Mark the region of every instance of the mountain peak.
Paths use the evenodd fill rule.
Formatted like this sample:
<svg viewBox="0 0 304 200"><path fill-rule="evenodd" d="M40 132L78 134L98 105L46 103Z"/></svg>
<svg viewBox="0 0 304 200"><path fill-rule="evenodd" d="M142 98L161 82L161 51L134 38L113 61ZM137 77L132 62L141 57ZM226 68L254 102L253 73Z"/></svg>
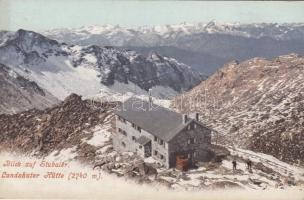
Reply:
<svg viewBox="0 0 304 200"><path fill-rule="evenodd" d="M217 21L216 20L212 20L205 25L207 27L213 27L217 25Z"/></svg>
<svg viewBox="0 0 304 200"><path fill-rule="evenodd" d="M148 58L147 56L148 60L155 61L160 61L160 62L164 61L163 57L159 55L156 51L151 51L148 56Z"/></svg>
<svg viewBox="0 0 304 200"><path fill-rule="evenodd" d="M23 30L25 29L19 29L19 30L14 33L13 33L8 37L3 46L6 45L13 45L27 52L29 49L46 48L52 48L56 46L57 47L59 46L59 42L57 42L57 41L44 36L44 35L41 34L33 31Z"/></svg>
<svg viewBox="0 0 304 200"><path fill-rule="evenodd" d="M30 38L28 37L35 38L43 38L47 39L46 37L41 34L36 32L23 29L19 29L15 32L15 36L18 37L24 38L26 37Z"/></svg>
<svg viewBox="0 0 304 200"><path fill-rule="evenodd" d="M19 34L24 34L28 32L30 32L24 29L18 29L16 32L16 34L21 35Z"/></svg>
<svg viewBox="0 0 304 200"><path fill-rule="evenodd" d="M81 96L74 93L71 94L64 99L65 104L66 103L73 102L81 102L82 101L82 97Z"/></svg>

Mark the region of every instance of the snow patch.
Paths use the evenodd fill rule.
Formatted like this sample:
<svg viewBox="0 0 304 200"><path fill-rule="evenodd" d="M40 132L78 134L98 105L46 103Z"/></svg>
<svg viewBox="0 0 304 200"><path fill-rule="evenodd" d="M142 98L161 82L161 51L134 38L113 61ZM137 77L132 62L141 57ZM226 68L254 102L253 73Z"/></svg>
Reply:
<svg viewBox="0 0 304 200"><path fill-rule="evenodd" d="M97 126L93 131L93 137L85 142L87 143L94 146L99 147L103 146L108 142L110 141L111 133L111 132L107 131L111 128L110 125L107 125L103 126Z"/></svg>
<svg viewBox="0 0 304 200"><path fill-rule="evenodd" d="M77 149L76 151L77 147L75 146L71 148L68 148L60 150L61 151L56 150L51 153L46 157L45 158L46 160L63 161L70 161L74 160L74 159L77 155Z"/></svg>

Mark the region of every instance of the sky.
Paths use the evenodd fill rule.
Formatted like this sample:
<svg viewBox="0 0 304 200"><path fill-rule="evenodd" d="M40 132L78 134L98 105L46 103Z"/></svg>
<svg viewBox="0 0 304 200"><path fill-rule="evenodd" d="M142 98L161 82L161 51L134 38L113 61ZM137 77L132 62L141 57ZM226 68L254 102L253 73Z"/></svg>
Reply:
<svg viewBox="0 0 304 200"><path fill-rule="evenodd" d="M223 2L217 1L164 1L126 1L84 0L0 0L0 30L16 30L20 28L37 31L58 28L74 28L91 25L102 25L106 24L119 25L125 27L148 26L171 24L176 24L186 22L192 23L203 22L214 20L221 22L236 22L245 23L262 22L279 23L304 22L304 2L272 2L274 1L265 2L261 1L257 2L239 1L234 2L230 1Z"/></svg>

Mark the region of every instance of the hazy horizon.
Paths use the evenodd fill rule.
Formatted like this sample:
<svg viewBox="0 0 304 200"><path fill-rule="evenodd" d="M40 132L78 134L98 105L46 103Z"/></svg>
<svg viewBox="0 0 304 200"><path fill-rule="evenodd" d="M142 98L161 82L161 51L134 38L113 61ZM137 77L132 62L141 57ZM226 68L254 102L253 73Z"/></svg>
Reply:
<svg viewBox="0 0 304 200"><path fill-rule="evenodd" d="M122 27L132 28L142 26L150 26L185 23L206 23L213 20L225 23L239 23L243 24L254 23L304 23L304 2L266 2L262 1L256 2L243 2L231 1L225 2L203 1L104 1L90 0L86 1L74 0L76 1L66 0L62 1L56 0L51 1L37 0L0 0L0 30L13 30L24 29L38 31L60 28L76 28L84 26L96 25L100 26L108 24L113 25L118 25Z"/></svg>

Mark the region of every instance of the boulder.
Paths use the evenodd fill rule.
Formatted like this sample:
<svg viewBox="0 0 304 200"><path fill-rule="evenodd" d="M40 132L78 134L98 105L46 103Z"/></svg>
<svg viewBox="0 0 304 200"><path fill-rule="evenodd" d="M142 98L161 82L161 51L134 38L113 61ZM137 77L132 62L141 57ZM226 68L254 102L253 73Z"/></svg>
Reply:
<svg viewBox="0 0 304 200"><path fill-rule="evenodd" d="M258 186L261 186L264 182L258 179L254 179L250 178L248 180L252 183Z"/></svg>
<svg viewBox="0 0 304 200"><path fill-rule="evenodd" d="M144 163L140 164L137 166L139 170L140 175L145 176L153 175L157 175L157 170L151 166L143 162Z"/></svg>
<svg viewBox="0 0 304 200"><path fill-rule="evenodd" d="M272 169L264 165L260 162L258 162L258 163L254 165L254 169L255 168L262 171L263 172L267 174L275 174L275 171Z"/></svg>

